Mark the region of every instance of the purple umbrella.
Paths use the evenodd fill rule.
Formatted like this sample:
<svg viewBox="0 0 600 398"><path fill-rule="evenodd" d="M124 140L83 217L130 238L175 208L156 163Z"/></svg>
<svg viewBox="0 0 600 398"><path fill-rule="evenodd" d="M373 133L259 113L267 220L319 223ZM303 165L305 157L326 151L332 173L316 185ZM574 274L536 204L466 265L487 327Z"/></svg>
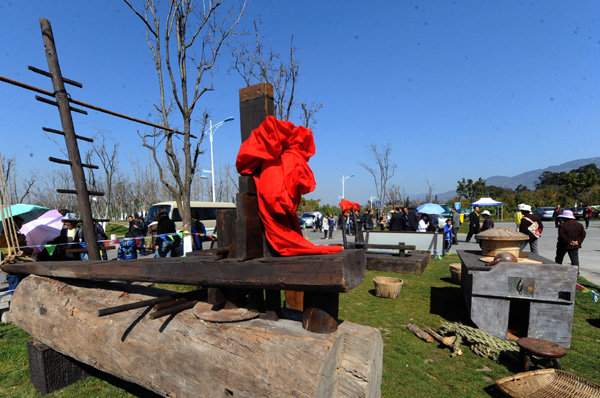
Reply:
<svg viewBox="0 0 600 398"><path fill-rule="evenodd" d="M63 225L62 221L63 215L56 210L50 210L42 215L38 218L23 225L20 230L26 237L28 246L34 246L34 252L41 252L47 242L59 236Z"/></svg>

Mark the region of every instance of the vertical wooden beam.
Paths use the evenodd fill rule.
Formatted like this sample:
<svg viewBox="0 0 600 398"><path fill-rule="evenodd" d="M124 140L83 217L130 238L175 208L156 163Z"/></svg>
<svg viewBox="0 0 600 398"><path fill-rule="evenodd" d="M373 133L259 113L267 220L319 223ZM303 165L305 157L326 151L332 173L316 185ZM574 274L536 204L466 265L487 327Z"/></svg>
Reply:
<svg viewBox="0 0 600 398"><path fill-rule="evenodd" d="M248 176L240 176L239 191L237 199L238 219L236 235L238 260L242 261L254 258L263 257L268 250L264 236L264 231L258 213L258 202L256 192L256 187L252 178ZM259 127L266 117L274 115L273 86L267 82L239 89L240 111L240 126L242 143L250 136L253 130Z"/></svg>
<svg viewBox="0 0 600 398"><path fill-rule="evenodd" d="M71 167L72 174L76 191L81 220L83 223L83 232L88 250L88 255L90 260L101 260L93 224L89 196L79 151L72 118L70 112L68 95L66 91L59 63L50 22L47 19L41 18L40 22L47 61L54 91L54 95L57 101L60 116Z"/></svg>

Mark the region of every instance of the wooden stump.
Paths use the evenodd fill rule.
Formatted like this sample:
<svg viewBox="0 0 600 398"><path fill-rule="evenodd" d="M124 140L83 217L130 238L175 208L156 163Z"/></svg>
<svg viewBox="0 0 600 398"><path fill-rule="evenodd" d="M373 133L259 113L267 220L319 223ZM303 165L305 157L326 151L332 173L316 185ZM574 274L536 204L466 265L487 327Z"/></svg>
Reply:
<svg viewBox="0 0 600 398"><path fill-rule="evenodd" d="M133 382L159 394L171 397L262 396L331 397L380 397L383 345L380 333L375 329L343 321L336 332L328 334L311 333L302 329L301 323L287 320L271 321L261 319L229 324L210 323L198 320L190 310L166 318L153 320L148 318L149 309L143 308L101 317L95 316L98 309L149 299L149 295L122 292L119 284L84 282L69 284L53 279L31 275L23 280L14 295L11 312L13 322L37 340L63 354L127 381Z"/></svg>

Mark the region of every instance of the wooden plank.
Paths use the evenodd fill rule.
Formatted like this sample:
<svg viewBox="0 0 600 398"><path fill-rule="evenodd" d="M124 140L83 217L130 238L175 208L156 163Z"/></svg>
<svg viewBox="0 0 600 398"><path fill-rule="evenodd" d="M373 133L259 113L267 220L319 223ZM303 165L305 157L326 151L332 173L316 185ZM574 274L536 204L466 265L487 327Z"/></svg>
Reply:
<svg viewBox="0 0 600 398"><path fill-rule="evenodd" d="M527 336L550 341L566 348L570 348L573 319L574 305L563 304L563 305L534 302L530 304L529 325Z"/></svg>
<svg viewBox="0 0 600 398"><path fill-rule="evenodd" d="M264 258L240 262L229 259L220 260L214 256L193 256L177 258L146 258L133 261L124 261L116 263L103 261L61 262L52 261L16 264L5 264L0 267L4 272L34 274L53 277L85 279L92 280L110 280L152 282L224 287L241 287L284 290L339 292L346 292L359 285L364 280L365 266L365 255L363 250L347 250L336 254Z"/></svg>
<svg viewBox="0 0 600 398"><path fill-rule="evenodd" d="M509 299L495 298L489 298L474 296L471 302L471 311L470 315L471 319L478 328L495 337L503 339L507 338L510 303Z"/></svg>

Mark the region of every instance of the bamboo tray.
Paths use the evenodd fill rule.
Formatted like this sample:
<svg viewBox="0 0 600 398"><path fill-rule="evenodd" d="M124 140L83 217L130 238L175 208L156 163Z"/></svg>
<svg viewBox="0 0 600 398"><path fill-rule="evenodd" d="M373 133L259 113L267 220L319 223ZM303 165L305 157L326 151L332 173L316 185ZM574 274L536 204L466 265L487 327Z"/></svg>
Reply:
<svg viewBox="0 0 600 398"><path fill-rule="evenodd" d="M523 258L521 257L517 259L518 264L519 263L528 263L539 264L543 264L543 262L527 258ZM480 261L488 263L494 260L494 257L482 257L478 260Z"/></svg>
<svg viewBox="0 0 600 398"><path fill-rule="evenodd" d="M501 379L495 382L501 390L512 397L519 398L566 398L570 397L587 398L600 398L600 385L594 383L575 375L556 369L545 369L521 373Z"/></svg>

